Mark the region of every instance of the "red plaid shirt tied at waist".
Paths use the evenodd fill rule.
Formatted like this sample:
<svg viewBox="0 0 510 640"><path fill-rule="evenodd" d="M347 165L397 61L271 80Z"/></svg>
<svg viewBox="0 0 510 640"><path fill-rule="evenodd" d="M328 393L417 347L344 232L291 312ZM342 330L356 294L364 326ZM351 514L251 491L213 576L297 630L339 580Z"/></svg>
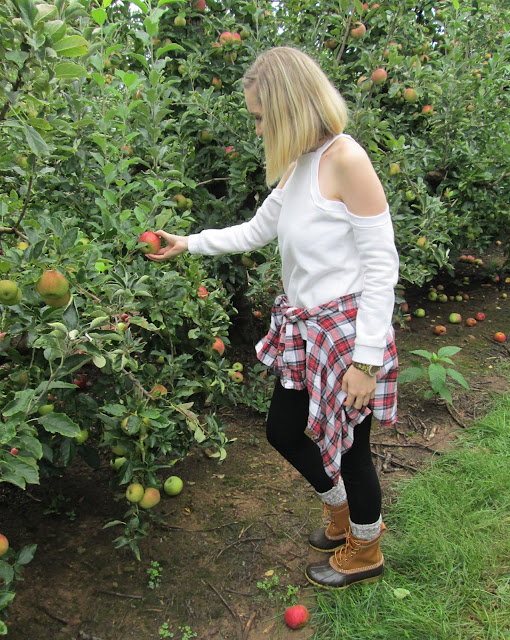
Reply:
<svg viewBox="0 0 510 640"><path fill-rule="evenodd" d="M354 427L372 412L384 427L394 424L397 419L397 383L398 363L393 328L389 329L382 368L377 376L375 397L368 406L358 410L353 407L346 407L343 403L347 395L341 388L343 375L351 364L356 334L356 318L360 292L340 297L328 303L309 309L300 309L290 305L285 294L276 298L273 308L269 332L256 346L257 358L276 372L285 388L300 390L307 388L310 400L308 428L313 439L320 447L326 471L335 483L340 475L341 457L352 446ZM298 323L302 320L306 327L306 348Z"/></svg>

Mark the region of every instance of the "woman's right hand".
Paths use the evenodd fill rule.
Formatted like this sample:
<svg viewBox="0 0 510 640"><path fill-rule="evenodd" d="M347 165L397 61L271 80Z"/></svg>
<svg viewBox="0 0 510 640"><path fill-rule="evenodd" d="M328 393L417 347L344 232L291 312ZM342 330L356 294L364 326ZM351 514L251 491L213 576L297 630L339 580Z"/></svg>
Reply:
<svg viewBox="0 0 510 640"><path fill-rule="evenodd" d="M155 233L166 242L166 246L162 246L157 253L146 254L146 257L152 260L161 262L172 259L184 252L188 250L188 236L182 236L174 235L158 229Z"/></svg>

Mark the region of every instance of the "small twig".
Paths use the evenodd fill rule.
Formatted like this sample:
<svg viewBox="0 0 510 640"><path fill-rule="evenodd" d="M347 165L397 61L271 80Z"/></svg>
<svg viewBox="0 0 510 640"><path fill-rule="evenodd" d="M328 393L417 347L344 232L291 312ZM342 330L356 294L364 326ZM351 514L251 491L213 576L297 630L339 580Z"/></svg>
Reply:
<svg viewBox="0 0 510 640"><path fill-rule="evenodd" d="M156 523L155 526L159 527L166 530L175 530L188 532L199 533L215 531L222 528L240 524L236 521L224 524L218 526L205 529L194 529L179 527L178 526L166 525L162 523Z"/></svg>
<svg viewBox="0 0 510 640"><path fill-rule="evenodd" d="M231 179L228 177L216 177L218 178L213 178L196 184L196 187L204 185L212 182L221 181L228 181Z"/></svg>
<svg viewBox="0 0 510 640"><path fill-rule="evenodd" d="M243 632L243 640L247 640L249 635L250 629L257 615L257 611L256 611L251 614L251 615L249 619Z"/></svg>
<svg viewBox="0 0 510 640"><path fill-rule="evenodd" d="M244 538L237 540L223 548L218 553L215 557L216 561L225 551L234 546L241 543L248 542L266 540L265 536L261 537L258 537Z"/></svg>
<svg viewBox="0 0 510 640"><path fill-rule="evenodd" d="M336 58L336 64L338 65L342 57L346 45L350 30L350 28L352 20L352 13L349 17L348 21L341 46Z"/></svg>
<svg viewBox="0 0 510 640"><path fill-rule="evenodd" d="M105 590L97 590L96 592L115 596L120 597L132 599L143 599L143 596L137 595L125 594L113 591Z"/></svg>
<svg viewBox="0 0 510 640"><path fill-rule="evenodd" d="M82 631L79 631L79 638L83 640L102 640L102 639L96 636L90 635Z"/></svg>
<svg viewBox="0 0 510 640"><path fill-rule="evenodd" d="M65 625L69 625L69 621L59 616L55 615L52 611L48 610L45 606L38 604L38 608L48 615L51 618Z"/></svg>
<svg viewBox="0 0 510 640"><path fill-rule="evenodd" d="M13 234L24 239L24 240L28 240L27 236L14 227L6 227L0 226L0 235L3 234Z"/></svg>
<svg viewBox="0 0 510 640"><path fill-rule="evenodd" d="M372 445L380 446L385 447L398 447L396 448L405 447L412 448L412 447L426 450L432 453L437 453L437 451L431 447L427 445L420 443L399 443L377 442L372 442Z"/></svg>
<svg viewBox="0 0 510 640"><path fill-rule="evenodd" d="M469 428L467 427L469 426L464 423L453 413L454 409L449 403L446 403L446 407L448 412L455 422L460 426L464 428Z"/></svg>
<svg viewBox="0 0 510 640"><path fill-rule="evenodd" d="M228 610L236 622L238 622L242 629L242 622L238 614L235 613L223 597L214 586L210 583L203 580L201 580L201 582L213 590L215 593L220 599L224 605Z"/></svg>
<svg viewBox="0 0 510 640"><path fill-rule="evenodd" d="M418 470L417 468L410 465L407 465L396 460L392 459L391 464L398 466L402 468L417 472ZM386 459L386 455L378 453L379 452L372 452L374 455L384 460Z"/></svg>

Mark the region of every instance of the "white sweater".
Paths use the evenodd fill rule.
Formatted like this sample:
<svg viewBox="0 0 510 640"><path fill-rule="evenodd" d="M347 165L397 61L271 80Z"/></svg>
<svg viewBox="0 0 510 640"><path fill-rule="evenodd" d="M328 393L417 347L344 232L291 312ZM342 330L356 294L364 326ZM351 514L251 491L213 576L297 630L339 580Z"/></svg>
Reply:
<svg viewBox="0 0 510 640"><path fill-rule="evenodd" d="M211 229L189 236L189 251L193 254L215 255L252 251L278 238L282 264L282 279L285 292L291 305L301 308L311 308L351 293L362 292L356 323L356 336L353 360L374 365L382 365L387 335L392 329L391 325L394 302L394 287L398 280L399 264L389 208L375 216L358 216L348 211L344 203L325 199L320 193L318 179L319 160L322 154L334 141L336 136L314 152L305 154L298 159L295 169L282 189L274 189L250 221L222 229Z"/></svg>

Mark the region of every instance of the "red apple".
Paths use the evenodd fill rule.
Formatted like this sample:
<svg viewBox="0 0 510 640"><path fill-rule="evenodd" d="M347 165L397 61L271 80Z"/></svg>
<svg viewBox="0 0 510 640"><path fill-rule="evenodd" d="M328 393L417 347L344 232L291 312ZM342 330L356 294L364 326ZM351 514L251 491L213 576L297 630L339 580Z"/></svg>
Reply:
<svg viewBox="0 0 510 640"><path fill-rule="evenodd" d="M86 377L82 374L77 374L75 378L74 377L73 382L78 388L83 389L86 387L86 381L87 383Z"/></svg>
<svg viewBox="0 0 510 640"><path fill-rule="evenodd" d="M11 447L10 453L13 455L18 455L19 451L18 449L13 447L12 449Z"/></svg>
<svg viewBox="0 0 510 640"><path fill-rule="evenodd" d="M434 112L433 107L430 105L425 105L422 110L422 114L428 116L433 114Z"/></svg>
<svg viewBox="0 0 510 640"><path fill-rule="evenodd" d="M286 609L284 613L284 620L288 627L294 630L304 627L308 623L309 619L309 613L306 607L302 605L295 605Z"/></svg>
<svg viewBox="0 0 510 640"><path fill-rule="evenodd" d="M161 241L158 235L151 231L147 231L142 233L138 240L138 243L144 243L148 246L140 247L141 251L145 254L150 253L157 253L161 246Z"/></svg>
<svg viewBox="0 0 510 640"><path fill-rule="evenodd" d="M223 32L222 32L219 38L219 41L221 45L223 45L234 41L234 36L231 32L227 31Z"/></svg>
<svg viewBox="0 0 510 640"><path fill-rule="evenodd" d="M139 502L139 506L145 509L149 509L157 505L160 501L160 493L158 489L148 487L150 488L145 489L142 499Z"/></svg>
<svg viewBox="0 0 510 640"><path fill-rule="evenodd" d="M222 80L215 77L213 77L211 84L214 88L215 90L219 91L222 87Z"/></svg>
<svg viewBox="0 0 510 640"><path fill-rule="evenodd" d="M496 342L502 343L506 341L506 335L502 332L496 332L493 337Z"/></svg>
<svg viewBox="0 0 510 640"><path fill-rule="evenodd" d="M205 299L207 298L209 294L207 290L204 286L201 286L198 288L197 295L200 299Z"/></svg>
<svg viewBox="0 0 510 640"><path fill-rule="evenodd" d="M385 82L387 78L387 74L386 70L382 68L377 68L371 75L371 79L375 85L380 84L381 84Z"/></svg>
<svg viewBox="0 0 510 640"><path fill-rule="evenodd" d="M439 325L434 328L434 333L437 335L445 335L447 331L445 326L441 325Z"/></svg>
<svg viewBox="0 0 510 640"><path fill-rule="evenodd" d="M258 319L261 319L262 317L262 311L258 310L254 310L253 312L253 316Z"/></svg>
<svg viewBox="0 0 510 640"><path fill-rule="evenodd" d="M206 8L206 1L204 0L193 0L192 5L193 9L200 12L204 12Z"/></svg>
<svg viewBox="0 0 510 640"><path fill-rule="evenodd" d="M1 534L0 535L0 556L2 556L6 553L9 548L9 544L8 540L5 535Z"/></svg>
<svg viewBox="0 0 510 640"><path fill-rule="evenodd" d="M475 314L475 319L478 321L484 321L486 316L485 317L485 313L481 312L479 312Z"/></svg>
<svg viewBox="0 0 510 640"><path fill-rule="evenodd" d="M350 33L351 37L357 40L361 39L365 34L366 33L366 29L365 25L361 22L355 22L355 23L354 27L350 30Z"/></svg>
<svg viewBox="0 0 510 640"><path fill-rule="evenodd" d="M476 325L477 323L476 319L471 317L465 320L465 325L469 327L472 327Z"/></svg>
<svg viewBox="0 0 510 640"><path fill-rule="evenodd" d="M212 345L212 350L216 350L220 355L220 356L224 354L225 347L224 343L222 339L218 337L217 336L214 340L213 347Z"/></svg>
<svg viewBox="0 0 510 640"><path fill-rule="evenodd" d="M239 383L243 382L244 378L243 374L239 371L234 371L231 375L232 382Z"/></svg>

